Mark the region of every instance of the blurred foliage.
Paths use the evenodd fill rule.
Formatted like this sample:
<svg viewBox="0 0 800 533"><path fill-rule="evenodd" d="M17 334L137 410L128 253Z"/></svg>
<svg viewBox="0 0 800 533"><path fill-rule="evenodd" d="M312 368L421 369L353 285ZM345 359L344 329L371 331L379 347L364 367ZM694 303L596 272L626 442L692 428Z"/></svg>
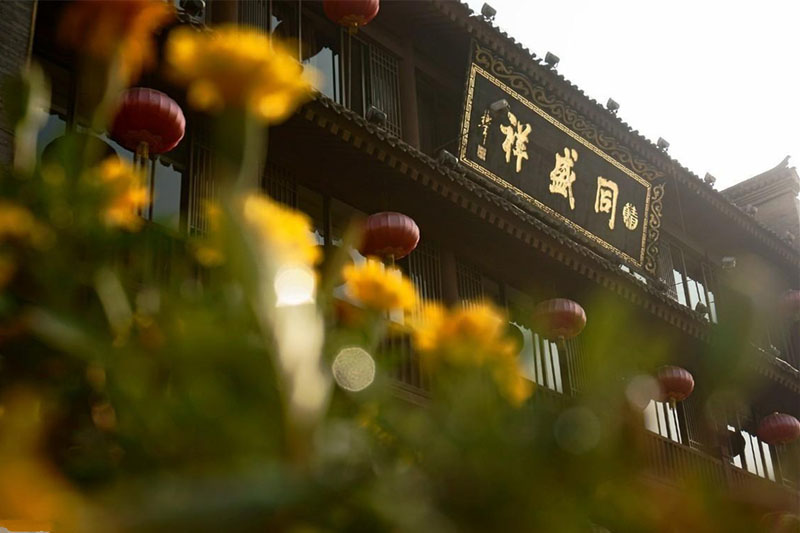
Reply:
<svg viewBox="0 0 800 533"><path fill-rule="evenodd" d="M284 116L306 97L299 94L303 80L282 80L291 94L280 95L278 85L242 89L260 95L255 110L226 109L248 99L227 83L214 94L216 128L228 139L216 147L225 163L216 170L222 189L218 204L209 205L210 233L189 239L134 215L143 202L135 170L106 158L106 149L91 134L68 132L43 161L28 161L37 148L30 128L46 104L47 84L36 67L7 84L6 110L27 147L0 181L0 517L46 522L56 531L416 531L593 531L593 521L624 531L755 531L751 515L696 479L671 490L644 478L641 411L625 397L625 383L677 347L628 328L630 310L600 295L592 305L596 326L585 340L587 379L582 397L557 400L544 390L533 393L513 363L514 340L506 336L504 313L483 303L469 311L448 311L440 307L410 328L388 318L393 307L414 311L413 287L398 272L372 260L362 267L349 265L344 252L329 249L321 270L306 218L249 189L262 159L263 117ZM82 30L95 35L84 81L108 88L123 86L153 59L148 46L135 45L166 16L147 2L128 1L126 9L144 9L142 23L127 29L113 9L86 10L92 2L76 2ZM266 55L261 38L226 28L223 42L181 28L170 54L194 54L196 46L214 47L214 56L236 55L220 72L248 76L249 57L267 73L276 68L298 77L301 71L277 50ZM392 377L399 355L384 347L404 342L413 336L429 371L430 389L414 403L404 398ZM115 93L109 89L97 104L95 125L107 119ZM193 58L205 62L193 90L218 73L209 58ZM336 385L334 367L339 364L350 390ZM352 227L341 250L357 242L358 228ZM334 296L334 288L347 282L348 300ZM282 107L272 112L265 108L274 96ZM361 347L341 361L342 347ZM620 350L621 337L638 351ZM185 64L181 75L188 80L194 71ZM210 95L194 95L209 107Z"/></svg>

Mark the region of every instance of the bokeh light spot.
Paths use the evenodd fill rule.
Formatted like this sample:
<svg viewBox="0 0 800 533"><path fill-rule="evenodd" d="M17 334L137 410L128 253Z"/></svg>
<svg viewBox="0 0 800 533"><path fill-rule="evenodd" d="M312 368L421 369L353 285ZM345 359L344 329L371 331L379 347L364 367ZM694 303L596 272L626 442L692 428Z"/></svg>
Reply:
<svg viewBox="0 0 800 533"><path fill-rule="evenodd" d="M647 375L637 375L631 379L625 391L628 401L633 405L642 410L646 408L651 400L660 398L660 387L658 382L654 377Z"/></svg>
<svg viewBox="0 0 800 533"><path fill-rule="evenodd" d="M332 365L332 370L334 378L337 384L344 389L355 392L361 391L367 387L374 381L376 370L375 361L369 353L360 347L349 347L341 350L336 356Z"/></svg>
<svg viewBox="0 0 800 533"><path fill-rule="evenodd" d="M305 304L314 302L314 298L316 286L316 278L312 269L304 266L292 266L281 269L275 276L274 286L277 299L276 305L281 306L291 306Z"/></svg>

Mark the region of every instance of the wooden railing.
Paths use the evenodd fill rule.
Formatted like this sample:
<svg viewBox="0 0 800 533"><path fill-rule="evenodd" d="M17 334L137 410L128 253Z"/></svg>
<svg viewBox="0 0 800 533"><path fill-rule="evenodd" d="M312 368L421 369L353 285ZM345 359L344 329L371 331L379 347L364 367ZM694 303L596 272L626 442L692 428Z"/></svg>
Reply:
<svg viewBox="0 0 800 533"><path fill-rule="evenodd" d="M728 490L735 500L770 508L788 510L796 509L800 498L800 494L797 490L774 481L757 476L715 457L681 444L672 441L650 432L646 432L644 450L647 467L646 475L661 482L683 487L685 483L702 485L711 489Z"/></svg>
<svg viewBox="0 0 800 533"><path fill-rule="evenodd" d="M648 467L648 474L670 483L693 481L720 487L725 485L725 468L721 460L684 445L679 444L649 431L645 431L644 444L645 457Z"/></svg>

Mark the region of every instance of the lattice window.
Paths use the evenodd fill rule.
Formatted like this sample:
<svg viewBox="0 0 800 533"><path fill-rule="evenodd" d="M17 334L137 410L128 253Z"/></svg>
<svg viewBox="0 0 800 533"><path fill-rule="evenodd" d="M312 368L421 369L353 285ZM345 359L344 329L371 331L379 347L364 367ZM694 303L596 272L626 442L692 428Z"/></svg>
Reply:
<svg viewBox="0 0 800 533"><path fill-rule="evenodd" d="M685 421L686 433L686 439L690 447L698 449L704 449L701 424L703 423L703 413L695 397L691 396L682 402L682 413Z"/></svg>
<svg viewBox="0 0 800 533"><path fill-rule="evenodd" d="M385 112L387 116L387 130L397 136L401 136L400 88L399 81L399 61L397 57L377 45L370 44L368 48L369 88L369 103Z"/></svg>
<svg viewBox="0 0 800 533"><path fill-rule="evenodd" d="M681 432L680 421L677 409L681 408L680 403L673 407L670 403L653 400L652 399L644 410L644 416L645 426L648 430L679 443L683 443L683 436Z"/></svg>
<svg viewBox="0 0 800 533"><path fill-rule="evenodd" d="M278 165L271 161L267 161L264 170L262 187L267 194L275 200L291 207L297 207L297 185L293 173L284 167Z"/></svg>
<svg viewBox="0 0 800 533"><path fill-rule="evenodd" d="M421 242L413 252L408 256L407 261L409 276L418 291L420 304L427 300L441 301L442 295L441 263L439 249L427 242ZM416 388L424 390L428 388L428 377L424 371L417 353L412 350L409 343L405 340L393 347L397 350L398 364L396 376L401 382ZM418 318L421 305L414 312Z"/></svg>
<svg viewBox="0 0 800 533"><path fill-rule="evenodd" d="M238 15L240 24L246 25L254 28L264 33L269 33L271 26L269 8L269 0L246 0L248 1L238 2Z"/></svg>
<svg viewBox="0 0 800 533"><path fill-rule="evenodd" d="M429 243L421 243L408 257L408 262L409 276L416 287L421 300L432 300L441 301L442 295L441 262L438 248Z"/></svg>
<svg viewBox="0 0 800 533"><path fill-rule="evenodd" d="M755 435L742 428L750 428L754 426L752 413L748 410L734 410L729 416L728 430L738 432L744 438L744 449L740 454L731 457L730 463L757 476L775 481L776 480L774 459L778 459L779 465L784 466L777 457L773 458L774 448L763 442Z"/></svg>
<svg viewBox="0 0 800 533"><path fill-rule="evenodd" d="M484 299L484 293L482 285L482 278L480 272L474 267L458 260L456 266L457 278L458 296L461 304L465 306L474 305Z"/></svg>
<svg viewBox="0 0 800 533"><path fill-rule="evenodd" d="M668 293L671 298L678 301L678 293L676 289L676 281L674 277L675 267L674 269L673 260L671 252L671 248L666 240L662 237L659 243L658 270L658 276L666 285L668 289Z"/></svg>
<svg viewBox="0 0 800 533"><path fill-rule="evenodd" d="M522 338L522 344L519 356L523 375L540 385L558 393L563 393L563 385L560 353L556 343L541 337L526 326L513 322L511 323L520 330Z"/></svg>
<svg viewBox="0 0 800 533"><path fill-rule="evenodd" d="M580 340L578 337L565 341L566 351L565 355L567 364L569 388L571 395L575 396L581 392L585 387L587 383L589 374L588 372L586 355Z"/></svg>
<svg viewBox="0 0 800 533"><path fill-rule="evenodd" d="M187 215L187 227L189 234L202 234L208 231L207 207L209 203L217 198L217 186L213 178L213 165L212 154L206 133L198 128L192 137Z"/></svg>

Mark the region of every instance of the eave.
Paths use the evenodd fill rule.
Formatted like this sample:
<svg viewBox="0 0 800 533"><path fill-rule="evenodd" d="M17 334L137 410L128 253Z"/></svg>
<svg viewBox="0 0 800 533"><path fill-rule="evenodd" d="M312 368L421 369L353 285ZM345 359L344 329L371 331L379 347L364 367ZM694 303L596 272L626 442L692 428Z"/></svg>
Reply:
<svg viewBox="0 0 800 533"><path fill-rule="evenodd" d="M454 1L431 0L432 4L452 23L480 42L505 58L511 66L525 73L532 81L557 92L566 104L570 105L587 120L605 129L653 166L666 178L671 178L687 192L698 196L707 204L756 241L763 244L772 253L790 268L800 269L800 253L772 230L755 219L693 173L632 128L557 72L543 64L536 56L508 35L482 17L474 16L472 10L465 3Z"/></svg>
<svg viewBox="0 0 800 533"><path fill-rule="evenodd" d="M694 337L705 341L709 340L710 324L696 313L668 297L666 293L639 281L619 269L619 262L610 259L593 250L587 240L566 226L550 219L528 202L488 180L461 167L454 169L446 167L422 152L326 97L319 94L316 100L304 106L298 113L301 117L389 167L399 174L419 184L461 208L467 216L476 216L515 238L524 246L529 246L582 276L591 280Z"/></svg>

